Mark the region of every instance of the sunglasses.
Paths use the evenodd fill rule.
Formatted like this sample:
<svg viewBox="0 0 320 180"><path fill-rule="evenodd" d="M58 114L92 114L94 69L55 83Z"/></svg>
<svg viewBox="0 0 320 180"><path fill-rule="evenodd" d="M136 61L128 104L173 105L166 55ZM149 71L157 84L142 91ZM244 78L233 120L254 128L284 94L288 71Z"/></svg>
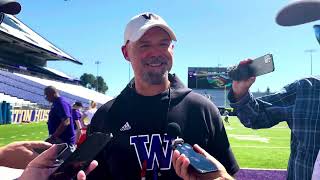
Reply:
<svg viewBox="0 0 320 180"><path fill-rule="evenodd" d="M316 38L319 44L320 44L320 25L315 25L313 26Z"/></svg>

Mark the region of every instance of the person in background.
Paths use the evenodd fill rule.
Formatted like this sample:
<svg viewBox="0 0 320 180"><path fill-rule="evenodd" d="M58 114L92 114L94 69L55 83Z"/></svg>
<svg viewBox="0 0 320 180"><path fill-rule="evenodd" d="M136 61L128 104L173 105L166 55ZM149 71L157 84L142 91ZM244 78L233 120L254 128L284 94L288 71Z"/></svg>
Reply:
<svg viewBox="0 0 320 180"><path fill-rule="evenodd" d="M76 130L76 142L78 142L81 134L81 131L83 127L83 123L81 122L82 118L81 119L82 114L81 116L81 111L82 107L83 107L81 102L75 102L72 107L72 117L74 122L74 126Z"/></svg>
<svg viewBox="0 0 320 180"><path fill-rule="evenodd" d="M55 87L51 86L47 86L44 90L44 94L47 100L52 103L47 124L48 124L49 137L46 141L51 143L54 144L63 143L67 143L72 151L73 150L74 150L76 146L75 147L76 138L73 119L72 118L72 114L71 116L72 110L70 105L62 96L61 98L58 91Z"/></svg>
<svg viewBox="0 0 320 180"><path fill-rule="evenodd" d="M230 125L229 120L229 111L227 110L225 110L223 114L224 118L224 121L229 125Z"/></svg>
<svg viewBox="0 0 320 180"><path fill-rule="evenodd" d="M291 148L287 171L287 180L301 179L308 180L312 178L313 170L314 166L320 146L320 113L319 109L320 89L320 77L316 76L304 78L287 85L279 92L266 96L255 99L249 89L255 81L255 77L251 77L247 80L233 81L232 88L229 93L228 97L230 101L230 106L234 108L242 124L247 127L255 129L265 128L269 128L274 126L281 122L286 122L291 130ZM279 25L286 26L292 26L306 23L320 19L320 0L295 0L283 8L277 13L276 21ZM241 61L240 64L252 63L252 60ZM320 36L320 31L315 31L318 39Z"/></svg>
<svg viewBox="0 0 320 180"><path fill-rule="evenodd" d="M87 119L87 123L86 125L91 123L91 121L93 117L97 110L97 106L96 102L92 101L90 101L90 105L88 109L89 110L86 110L83 114L82 121L84 121L84 119Z"/></svg>
<svg viewBox="0 0 320 180"><path fill-rule="evenodd" d="M92 119L94 115L97 110L97 106L96 102L92 101L90 101L90 105L89 108L85 111L83 113L82 117L80 121L82 125L77 143L77 145L79 145L83 143L85 141L86 137L87 127L91 122Z"/></svg>

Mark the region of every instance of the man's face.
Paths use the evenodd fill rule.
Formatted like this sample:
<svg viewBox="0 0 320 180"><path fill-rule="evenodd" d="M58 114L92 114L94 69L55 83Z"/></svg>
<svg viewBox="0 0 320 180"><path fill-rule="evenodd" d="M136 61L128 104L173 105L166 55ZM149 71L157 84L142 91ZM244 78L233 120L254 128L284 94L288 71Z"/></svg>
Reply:
<svg viewBox="0 0 320 180"><path fill-rule="evenodd" d="M47 101L52 102L53 102L54 98L54 93L53 93L49 91L44 91L44 94Z"/></svg>
<svg viewBox="0 0 320 180"><path fill-rule="evenodd" d="M126 46L122 48L125 58L131 62L135 77L138 82L142 80L142 81L151 85L155 85L162 84L167 78L168 72L171 70L173 61L173 46L171 43L171 39L168 33L160 27L155 27L148 30L138 41L134 42L128 42Z"/></svg>

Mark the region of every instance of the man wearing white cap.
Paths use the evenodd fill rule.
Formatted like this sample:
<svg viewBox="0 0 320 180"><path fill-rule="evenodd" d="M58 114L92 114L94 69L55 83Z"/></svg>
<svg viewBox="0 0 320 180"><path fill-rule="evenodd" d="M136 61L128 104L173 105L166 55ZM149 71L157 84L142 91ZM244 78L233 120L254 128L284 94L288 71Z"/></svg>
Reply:
<svg viewBox="0 0 320 180"><path fill-rule="evenodd" d="M247 80L237 81L233 81L232 89L229 94L230 105L234 108L241 123L248 127L255 129L265 128L269 128L277 124L282 121L286 121L291 131L291 151L287 169L288 171L287 179L300 179L307 180L311 179L314 165L320 146L320 79L319 77L310 77L298 80L284 87L281 91L274 94L258 98L254 98L249 91L250 86L254 83L256 77L252 77ZM297 0L290 3L279 11L276 17L276 21L279 25L286 26L292 26L306 23L320 19L320 0ZM314 25L317 39L320 33L319 27ZM243 64L251 61L242 61Z"/></svg>
<svg viewBox="0 0 320 180"><path fill-rule="evenodd" d="M113 134L114 138L97 158L100 166L88 177L94 179L179 179L172 165L172 148L169 141L175 136L168 133L169 125L173 123L177 126L179 135L189 144L198 144L211 154L224 165L229 174L234 175L239 169L238 165L231 150L219 112L216 106L206 98L198 94L194 93L183 85L176 75L168 73L172 67L174 46L172 42L177 40L173 31L161 17L153 13L144 13L133 17L127 25L125 30L122 51L124 58L131 63L135 76L119 96L101 107L96 113L89 128L88 133L99 131Z"/></svg>

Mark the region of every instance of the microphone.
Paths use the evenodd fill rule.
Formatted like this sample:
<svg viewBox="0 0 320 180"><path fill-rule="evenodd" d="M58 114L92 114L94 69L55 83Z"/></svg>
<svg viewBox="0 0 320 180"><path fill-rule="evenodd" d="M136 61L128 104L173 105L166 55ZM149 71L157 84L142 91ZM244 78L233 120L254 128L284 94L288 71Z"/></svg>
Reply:
<svg viewBox="0 0 320 180"><path fill-rule="evenodd" d="M167 129L167 133L170 137L175 138L179 137L180 135L181 137L182 132L181 134L181 129L179 125L180 124L174 123L176 122L172 122L168 124Z"/></svg>
<svg viewBox="0 0 320 180"><path fill-rule="evenodd" d="M172 141L172 146L173 150L177 150L181 153L179 154L184 154L190 161L190 166L199 173L201 174L218 171L218 169L216 165L212 162L207 159L202 155L194 151L192 146L188 143L184 143L184 139L178 137L182 135L180 126L177 123L173 122L168 124L167 130L167 134L174 139Z"/></svg>

